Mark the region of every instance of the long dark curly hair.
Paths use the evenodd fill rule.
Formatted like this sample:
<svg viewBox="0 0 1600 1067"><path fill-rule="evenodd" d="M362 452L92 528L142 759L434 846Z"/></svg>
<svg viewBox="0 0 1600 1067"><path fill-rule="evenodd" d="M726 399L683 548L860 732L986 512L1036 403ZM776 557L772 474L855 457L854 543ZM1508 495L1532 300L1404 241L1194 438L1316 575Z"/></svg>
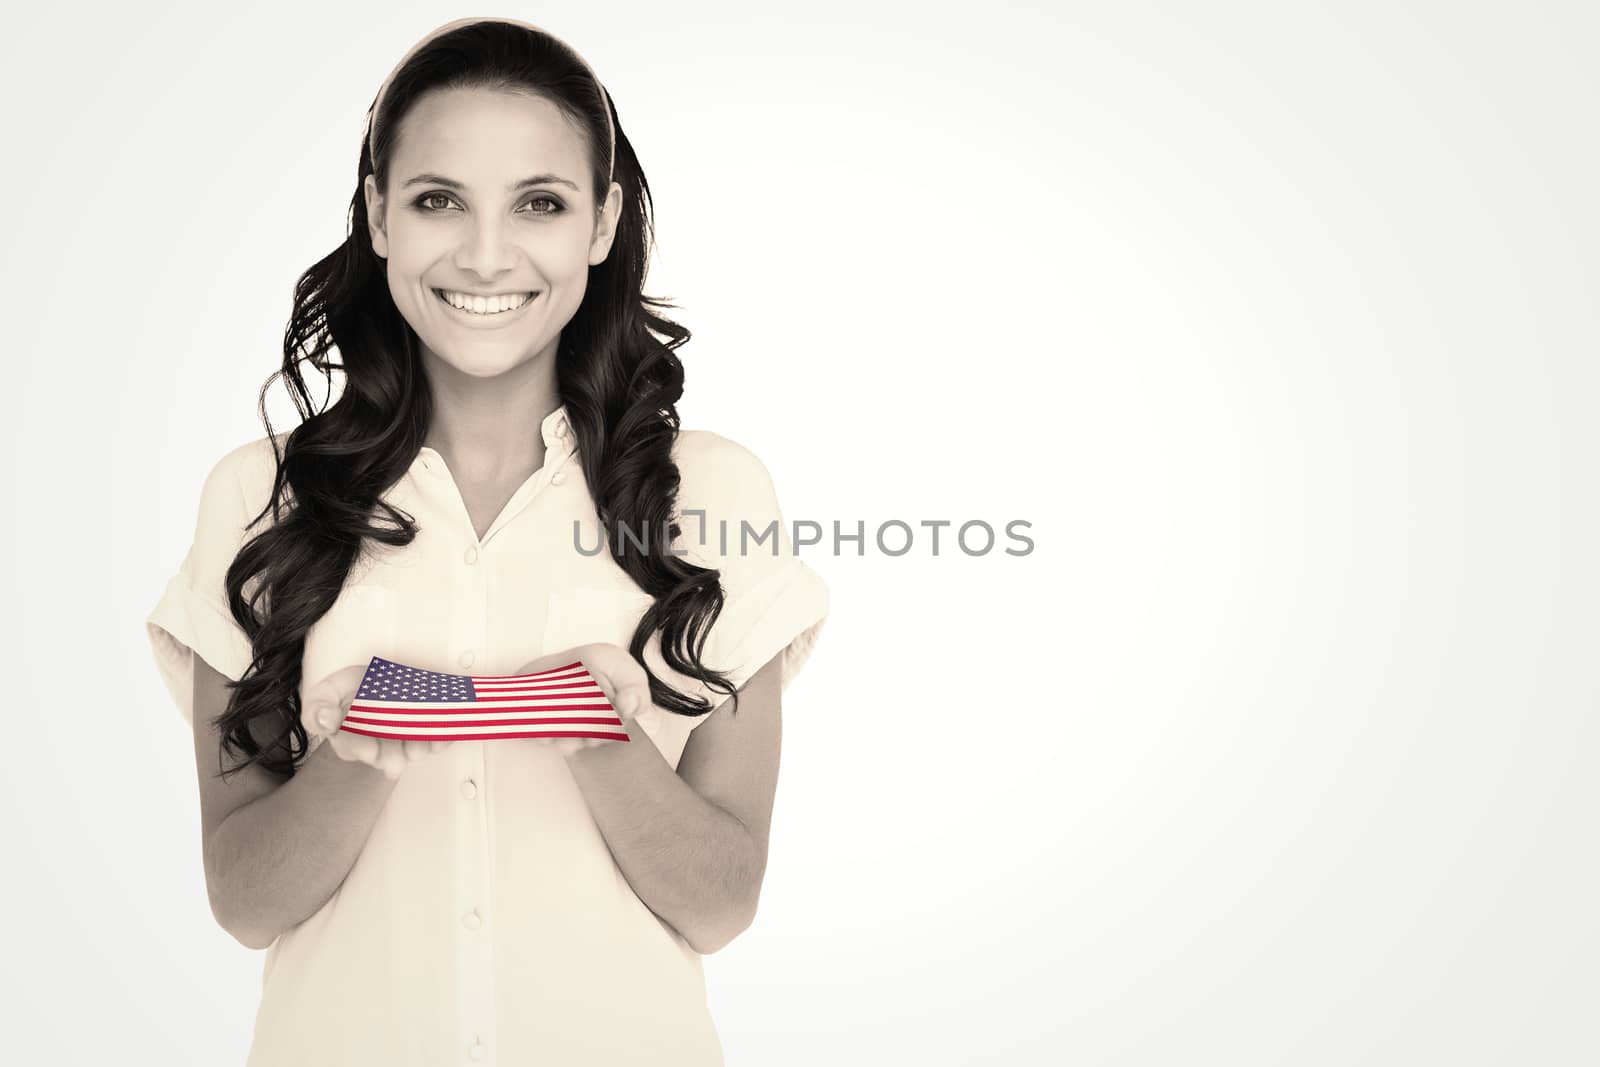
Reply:
<svg viewBox="0 0 1600 1067"><path fill-rule="evenodd" d="M362 184L368 174L386 191L390 158L402 118L425 91L461 88L507 89L538 94L560 108L584 132L595 190L607 190L608 111L615 134L614 180L622 187L622 210L609 256L589 270L586 296L558 340L557 380L602 529L665 530L674 541L681 531L674 517L680 475L672 456L685 373L675 350L690 339L690 330L658 313L675 306L641 291L653 238L649 187L613 105L581 59L564 43L531 27L485 20L442 34L416 51L374 102L375 144L363 139L346 240L299 278L283 343L283 362L262 387L259 411L269 437L275 439L264 399L275 381L285 381L302 420L278 448L272 497L250 526L273 520L244 544L226 573L230 613L249 636L254 657L217 720L223 751L244 755L224 776L256 763L281 776L292 776L310 749L298 697L307 631L336 601L367 537L388 546L407 546L418 533L416 522L380 497L407 472L423 445L433 406L418 339L392 300L383 262L372 249ZM653 535L643 550L623 551L622 538L606 538L615 561L654 600L632 635L629 651L648 673L654 704L674 714L700 715L712 707L703 697L686 697L654 675L641 653L657 629L665 665L735 700L739 695L724 673L701 664L701 651L725 600L717 570L693 565ZM300 368L309 363L331 387L333 371L343 371L346 385L337 401L317 412Z"/></svg>

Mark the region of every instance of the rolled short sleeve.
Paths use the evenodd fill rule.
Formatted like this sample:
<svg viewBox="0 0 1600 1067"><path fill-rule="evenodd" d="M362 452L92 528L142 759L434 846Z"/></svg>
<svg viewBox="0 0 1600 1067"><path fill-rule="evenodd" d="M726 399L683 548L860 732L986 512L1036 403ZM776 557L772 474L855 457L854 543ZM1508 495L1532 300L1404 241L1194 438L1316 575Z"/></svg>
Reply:
<svg viewBox="0 0 1600 1067"><path fill-rule="evenodd" d="M251 643L228 609L224 583L227 570L243 544L256 531L247 531L247 525L265 503L264 497L251 508L252 497L260 496L257 478L251 477L259 449L268 446L265 440L233 450L214 466L203 483L193 540L176 574L169 579L162 596L145 621L157 667L186 724L193 725L194 653L222 674L235 681L242 677L252 658Z"/></svg>
<svg viewBox="0 0 1600 1067"><path fill-rule="evenodd" d="M736 687L741 687L772 658L781 654L781 687L786 689L809 659L830 610L830 590L820 575L796 555L770 474L760 460L741 444L708 431L680 431L674 450L680 473L678 509L681 532L676 545L690 562L719 570L725 605L707 637L701 660L709 667L724 671ZM709 697L717 703L722 694Z"/></svg>

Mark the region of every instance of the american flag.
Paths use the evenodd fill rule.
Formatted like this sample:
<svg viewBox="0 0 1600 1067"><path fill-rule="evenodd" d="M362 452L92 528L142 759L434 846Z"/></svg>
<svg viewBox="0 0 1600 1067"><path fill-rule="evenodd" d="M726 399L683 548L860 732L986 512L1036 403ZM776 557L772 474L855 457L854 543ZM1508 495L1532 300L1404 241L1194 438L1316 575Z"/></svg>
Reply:
<svg viewBox="0 0 1600 1067"><path fill-rule="evenodd" d="M397 663L373 656L340 730L360 735L390 739L467 740L574 737L629 741L626 729L615 709L581 661L527 675L483 676L444 674Z"/></svg>

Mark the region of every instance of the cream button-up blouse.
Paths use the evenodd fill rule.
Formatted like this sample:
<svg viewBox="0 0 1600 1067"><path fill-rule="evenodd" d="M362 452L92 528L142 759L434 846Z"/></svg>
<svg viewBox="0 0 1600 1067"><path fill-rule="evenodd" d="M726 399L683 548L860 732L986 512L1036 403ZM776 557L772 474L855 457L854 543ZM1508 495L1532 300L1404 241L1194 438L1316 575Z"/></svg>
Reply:
<svg viewBox="0 0 1600 1067"><path fill-rule="evenodd" d="M276 939L267 951L248 1067L443 1067L454 1064L714 1067L724 1061L706 999L701 956L636 896L612 856L563 757L538 738L454 743L404 769L346 880L320 910ZM302 690L342 666L365 663L374 655L435 671L466 674L510 673L538 656L598 640L625 646L650 599L598 544L599 525L563 406L542 421L546 462L517 490L480 540L441 454L426 446L384 498L416 519L420 531L408 547L369 546L332 608L306 635ZM785 688L805 662L829 610L828 586L794 553L765 466L743 446L709 431L682 430L672 448L680 470L678 547L692 562L718 568L727 600L702 655L740 686L776 655ZM146 622L157 665L185 721L192 724L192 652L235 680L250 663L250 645L225 606L223 575L272 491L273 442L264 436L223 456L205 480L193 545ZM703 721L651 707L638 724L675 768L691 731ZM717 704L722 696L665 667L656 635L645 656L659 678ZM778 540L757 538L776 520ZM752 530L740 551L741 523Z"/></svg>

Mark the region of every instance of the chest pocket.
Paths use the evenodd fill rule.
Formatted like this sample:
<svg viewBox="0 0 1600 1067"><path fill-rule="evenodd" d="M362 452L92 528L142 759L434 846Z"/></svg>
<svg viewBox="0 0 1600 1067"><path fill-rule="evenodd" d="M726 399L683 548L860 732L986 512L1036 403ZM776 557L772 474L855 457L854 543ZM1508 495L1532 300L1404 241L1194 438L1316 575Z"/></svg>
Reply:
<svg viewBox="0 0 1600 1067"><path fill-rule="evenodd" d="M593 642L607 642L626 649L641 617L653 602L653 598L642 590L611 587L578 586L549 594L545 646L546 654Z"/></svg>
<svg viewBox="0 0 1600 1067"><path fill-rule="evenodd" d="M328 675L347 666L368 664L374 655L389 659L395 658L396 617L396 594L391 590L372 584L356 584L345 587L333 606L308 630L302 661L302 692Z"/></svg>

